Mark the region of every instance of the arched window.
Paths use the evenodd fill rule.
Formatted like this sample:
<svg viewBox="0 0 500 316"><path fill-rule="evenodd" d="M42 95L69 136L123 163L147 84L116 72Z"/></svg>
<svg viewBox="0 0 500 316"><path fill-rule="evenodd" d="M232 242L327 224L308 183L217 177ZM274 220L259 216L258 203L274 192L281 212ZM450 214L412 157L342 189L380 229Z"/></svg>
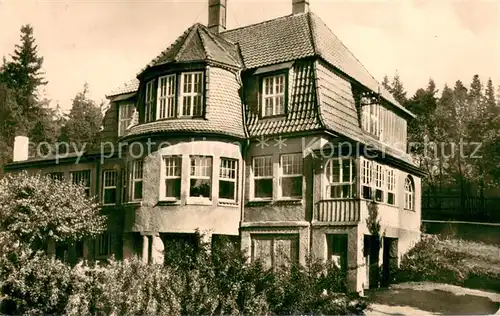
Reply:
<svg viewBox="0 0 500 316"><path fill-rule="evenodd" d="M325 180L326 184L324 189L325 194L325 198L330 199L352 198L356 196L356 192L355 177L356 173L354 160L347 158L343 159L330 159L325 166Z"/></svg>
<svg viewBox="0 0 500 316"><path fill-rule="evenodd" d="M413 180L411 176L407 176L405 180L405 203L404 205L405 209L411 210L415 210L415 188Z"/></svg>

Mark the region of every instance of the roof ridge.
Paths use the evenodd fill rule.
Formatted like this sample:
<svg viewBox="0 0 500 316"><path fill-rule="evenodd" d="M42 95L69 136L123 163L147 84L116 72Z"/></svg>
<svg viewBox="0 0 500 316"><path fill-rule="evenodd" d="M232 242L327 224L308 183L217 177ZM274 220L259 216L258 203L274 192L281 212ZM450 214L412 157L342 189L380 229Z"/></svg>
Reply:
<svg viewBox="0 0 500 316"><path fill-rule="evenodd" d="M199 37L202 44L203 50L207 59L212 59L212 55L209 51L207 46L205 40L202 35L201 32L200 28L199 28L195 31L197 31Z"/></svg>
<svg viewBox="0 0 500 316"><path fill-rule="evenodd" d="M236 28L231 29L220 33L221 35L229 33L234 31L252 27L268 23L277 21L278 20L284 19L296 16L300 16L308 13L301 13L299 14L291 14L274 18L272 19L259 22Z"/></svg>
<svg viewBox="0 0 500 316"><path fill-rule="evenodd" d="M186 45L187 42L192 38L194 33L198 33L197 32L199 28L199 23L195 23L188 29L189 31L185 39L174 58L174 61L178 61L178 56L179 56L184 52ZM168 48L167 50L164 51L168 51Z"/></svg>
<svg viewBox="0 0 500 316"><path fill-rule="evenodd" d="M219 37L212 34L209 30L205 30L205 32L220 49L224 51L229 58L233 61L238 64L240 64L240 61L239 61L234 58L233 58L232 54L225 49L219 42L218 44L218 39ZM236 45L233 43L228 43L228 44L232 45Z"/></svg>

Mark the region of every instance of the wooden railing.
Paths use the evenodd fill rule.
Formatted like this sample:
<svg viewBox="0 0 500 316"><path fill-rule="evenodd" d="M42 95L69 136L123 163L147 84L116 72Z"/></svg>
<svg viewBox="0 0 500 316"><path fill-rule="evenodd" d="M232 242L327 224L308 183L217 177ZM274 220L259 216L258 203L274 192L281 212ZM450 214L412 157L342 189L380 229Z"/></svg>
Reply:
<svg viewBox="0 0 500 316"><path fill-rule="evenodd" d="M327 222L356 222L360 221L360 201L352 199L340 199L338 200L323 200L318 202L315 209L314 220L318 221Z"/></svg>

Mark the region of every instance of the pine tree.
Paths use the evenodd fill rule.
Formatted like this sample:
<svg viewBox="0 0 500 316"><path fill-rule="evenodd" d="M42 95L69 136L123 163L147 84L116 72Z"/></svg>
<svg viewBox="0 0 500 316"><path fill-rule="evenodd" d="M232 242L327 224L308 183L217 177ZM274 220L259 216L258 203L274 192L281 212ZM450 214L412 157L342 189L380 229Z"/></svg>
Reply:
<svg viewBox="0 0 500 316"><path fill-rule="evenodd" d="M394 97L400 104L404 106L406 104L407 100L407 93L404 88L403 84L398 73L396 71L396 73L391 84L391 88L390 91Z"/></svg>
<svg viewBox="0 0 500 316"><path fill-rule="evenodd" d="M69 143L74 143L80 146L84 143L96 143L100 130L102 119L102 115L100 107L96 105L96 102L88 98L88 85L85 83L83 90L76 95L73 101L72 107L64 125L61 129L61 133L60 140Z"/></svg>
<svg viewBox="0 0 500 316"><path fill-rule="evenodd" d="M387 75L385 75L383 79L381 85L382 83L382 85L387 91L391 92L391 87L389 79Z"/></svg>

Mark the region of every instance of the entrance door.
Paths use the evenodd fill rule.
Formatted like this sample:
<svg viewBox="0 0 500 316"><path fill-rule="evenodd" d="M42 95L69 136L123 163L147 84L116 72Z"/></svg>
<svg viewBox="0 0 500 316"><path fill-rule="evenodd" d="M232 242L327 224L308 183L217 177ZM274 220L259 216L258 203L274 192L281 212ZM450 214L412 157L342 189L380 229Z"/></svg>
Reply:
<svg viewBox="0 0 500 316"><path fill-rule="evenodd" d="M369 284L364 288L377 288L379 283L379 259L380 243L377 237L369 235L364 235L364 253L366 268L367 275L366 280Z"/></svg>
<svg viewBox="0 0 500 316"><path fill-rule="evenodd" d="M337 263L338 267L340 268L342 272L347 273L347 234L331 234L327 235L328 257L327 259Z"/></svg>
<svg viewBox="0 0 500 316"><path fill-rule="evenodd" d="M381 286L389 286L393 278L397 268L397 252L398 254L397 248L398 240L397 238L393 238L383 237L383 260L382 279Z"/></svg>

